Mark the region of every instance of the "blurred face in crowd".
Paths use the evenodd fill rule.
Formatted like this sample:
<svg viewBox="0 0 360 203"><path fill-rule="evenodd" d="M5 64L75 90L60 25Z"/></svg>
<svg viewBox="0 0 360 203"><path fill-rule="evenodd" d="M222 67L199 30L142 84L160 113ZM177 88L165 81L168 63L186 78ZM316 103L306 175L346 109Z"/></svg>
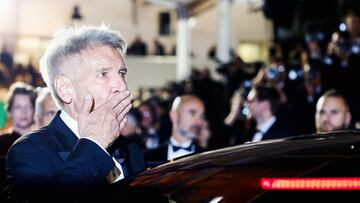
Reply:
<svg viewBox="0 0 360 203"><path fill-rule="evenodd" d="M205 109L203 104L200 100L196 99L189 99L180 104L180 105L177 111L172 111L170 115L171 118L173 123L173 126L176 130L177 134L179 134L188 139L192 139L197 138L204 124Z"/></svg>
<svg viewBox="0 0 360 203"><path fill-rule="evenodd" d="M208 147L210 136L211 138L211 133L209 128L208 123L209 122L205 121L204 120L203 125L199 134L197 138L198 142L201 147L206 148Z"/></svg>
<svg viewBox="0 0 360 203"><path fill-rule="evenodd" d="M11 118L12 124L14 130L22 134L29 130L29 129L33 123L34 109L32 102L31 104L31 99L29 95L21 94L16 94L14 97L12 108L10 110L9 114Z"/></svg>
<svg viewBox="0 0 360 203"><path fill-rule="evenodd" d="M345 102L342 98L330 96L331 97L321 97L318 102L316 108L316 114L315 118L316 122L316 126L317 132L327 132L339 130L347 129L349 125L351 120L351 116L349 111L347 107L346 106Z"/></svg>
<svg viewBox="0 0 360 203"><path fill-rule="evenodd" d="M352 36L354 36L359 37L360 35L360 18L359 16L351 15L346 18L346 22L348 30Z"/></svg>
<svg viewBox="0 0 360 203"><path fill-rule="evenodd" d="M75 111L79 112L82 106L85 95L90 94L94 100L93 110L94 109L103 104L111 98L118 92L127 90L127 85L125 79L125 75L127 71L123 58L116 50L108 46L99 46L94 48L88 48L80 53L81 57L80 59L73 59L69 63L70 67L74 67L74 71L67 74L73 74L77 70L76 76L71 79L71 88L62 90L65 91L70 91L71 97L67 98L67 103L73 102L75 106ZM69 79L72 75L68 75Z"/></svg>
<svg viewBox="0 0 360 203"><path fill-rule="evenodd" d="M256 91L253 88L249 93L248 95L246 104L249 110L249 117L254 119L256 120L262 116L263 112L267 107L268 103L267 101L260 101L258 100Z"/></svg>
<svg viewBox="0 0 360 203"><path fill-rule="evenodd" d="M151 106L150 108L147 104L144 104L139 106L139 111L141 115L141 123L140 123L142 128L149 129L153 127L154 120L154 116L151 110Z"/></svg>
<svg viewBox="0 0 360 203"><path fill-rule="evenodd" d="M42 127L50 123L50 122L58 110L58 108L55 103L50 94L41 102L41 115L36 115L35 118L38 127Z"/></svg>

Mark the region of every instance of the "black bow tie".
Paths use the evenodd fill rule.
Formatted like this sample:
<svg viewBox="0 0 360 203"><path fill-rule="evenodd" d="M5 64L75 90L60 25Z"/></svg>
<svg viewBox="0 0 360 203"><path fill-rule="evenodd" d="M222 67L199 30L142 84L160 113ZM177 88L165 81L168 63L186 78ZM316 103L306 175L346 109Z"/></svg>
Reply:
<svg viewBox="0 0 360 203"><path fill-rule="evenodd" d="M175 152L179 150L179 149L183 149L187 151L192 151L192 147L193 145L192 144L187 147L182 147L171 144L172 146L173 151Z"/></svg>
<svg viewBox="0 0 360 203"><path fill-rule="evenodd" d="M124 160L125 162L126 155L124 151L125 150L121 150L119 147L118 150L117 148L113 154L113 157L121 164L123 164Z"/></svg>

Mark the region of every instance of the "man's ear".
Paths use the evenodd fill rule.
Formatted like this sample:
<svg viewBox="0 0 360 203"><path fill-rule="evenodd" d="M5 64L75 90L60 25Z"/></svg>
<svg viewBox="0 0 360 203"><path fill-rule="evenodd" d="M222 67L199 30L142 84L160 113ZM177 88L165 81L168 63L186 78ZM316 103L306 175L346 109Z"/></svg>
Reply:
<svg viewBox="0 0 360 203"><path fill-rule="evenodd" d="M352 117L350 112L346 112L346 116L345 121L346 128L348 128L350 125Z"/></svg>
<svg viewBox="0 0 360 203"><path fill-rule="evenodd" d="M176 126L177 120L177 112L171 110L169 113L169 115L170 119L174 126L174 123Z"/></svg>
<svg viewBox="0 0 360 203"><path fill-rule="evenodd" d="M54 79L55 90L57 94L62 101L63 102L68 104L71 102L75 95L74 94L72 83L70 79L63 76L56 76Z"/></svg>

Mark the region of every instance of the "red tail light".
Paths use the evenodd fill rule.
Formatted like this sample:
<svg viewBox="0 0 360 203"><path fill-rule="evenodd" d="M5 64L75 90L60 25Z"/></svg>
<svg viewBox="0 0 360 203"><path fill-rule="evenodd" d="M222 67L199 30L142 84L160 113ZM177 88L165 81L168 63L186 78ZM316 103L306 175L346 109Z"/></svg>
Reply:
<svg viewBox="0 0 360 203"><path fill-rule="evenodd" d="M360 178L355 177L353 178L262 178L260 181L261 188L267 190L360 190Z"/></svg>

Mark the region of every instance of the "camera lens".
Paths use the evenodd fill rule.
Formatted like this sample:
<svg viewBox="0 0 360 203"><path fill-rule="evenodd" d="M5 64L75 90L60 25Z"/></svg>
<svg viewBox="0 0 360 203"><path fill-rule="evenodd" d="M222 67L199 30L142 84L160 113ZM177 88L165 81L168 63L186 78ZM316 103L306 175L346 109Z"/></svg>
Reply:
<svg viewBox="0 0 360 203"><path fill-rule="evenodd" d="M266 73L267 78L270 80L276 80L279 76L280 74L277 67L272 67L268 68L268 69Z"/></svg>

